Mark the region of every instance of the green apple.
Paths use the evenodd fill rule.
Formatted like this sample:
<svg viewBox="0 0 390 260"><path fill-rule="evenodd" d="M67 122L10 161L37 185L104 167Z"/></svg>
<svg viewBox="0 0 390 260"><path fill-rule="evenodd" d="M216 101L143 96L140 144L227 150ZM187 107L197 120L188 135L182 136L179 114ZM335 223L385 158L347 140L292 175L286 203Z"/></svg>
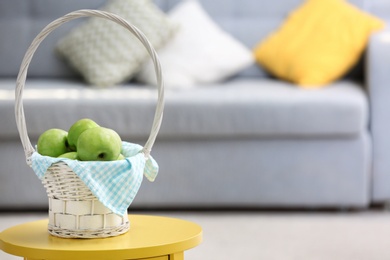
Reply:
<svg viewBox="0 0 390 260"><path fill-rule="evenodd" d="M77 152L80 160L85 161L112 161L117 160L118 156L120 155L122 142L120 136L113 130L108 128L100 127L97 127L88 129L81 133L78 139L77 146Z"/></svg>
<svg viewBox="0 0 390 260"><path fill-rule="evenodd" d="M117 159L118 160L124 160L125 158L126 157L122 154L120 154Z"/></svg>
<svg viewBox="0 0 390 260"><path fill-rule="evenodd" d="M65 131L61 129L54 128L48 130L41 134L38 140L37 145L37 150L39 154L46 156L56 157L69 151L69 149L67 137L68 133Z"/></svg>
<svg viewBox="0 0 390 260"><path fill-rule="evenodd" d="M69 146L72 151L76 151L77 149L77 142L79 137L84 131L88 129L97 127L99 126L97 123L90 119L86 118L79 120L72 125L68 131L68 140Z"/></svg>
<svg viewBox="0 0 390 260"><path fill-rule="evenodd" d="M68 152L63 154L57 157L60 158L65 158L74 160L78 160L78 156L77 152L73 152L75 151L71 152Z"/></svg>

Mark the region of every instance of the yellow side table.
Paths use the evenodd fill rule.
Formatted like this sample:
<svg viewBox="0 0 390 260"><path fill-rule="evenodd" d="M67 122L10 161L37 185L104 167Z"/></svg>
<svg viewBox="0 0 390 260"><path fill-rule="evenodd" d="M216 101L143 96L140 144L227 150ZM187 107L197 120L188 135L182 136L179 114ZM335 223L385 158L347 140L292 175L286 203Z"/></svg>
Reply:
<svg viewBox="0 0 390 260"><path fill-rule="evenodd" d="M68 239L55 237L50 235L47 230L48 221L44 220L26 223L9 228L0 233L0 249L7 253L22 257L26 260L103 260L141 259L154 260L184 260L184 251L194 247L200 244L202 240L202 228L198 225L194 223L179 219L166 217L139 215L129 215L129 219L131 225L130 229L126 234L111 238L93 239Z"/></svg>

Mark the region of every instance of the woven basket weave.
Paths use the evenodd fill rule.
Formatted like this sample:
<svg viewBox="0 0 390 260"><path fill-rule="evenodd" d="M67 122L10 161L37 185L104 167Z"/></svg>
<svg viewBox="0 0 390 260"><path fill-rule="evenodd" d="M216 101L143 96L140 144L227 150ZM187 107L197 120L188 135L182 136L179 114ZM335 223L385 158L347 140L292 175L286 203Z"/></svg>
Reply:
<svg viewBox="0 0 390 260"><path fill-rule="evenodd" d="M55 236L66 238L99 238L115 236L128 232L130 224L127 215L119 216L103 205L76 174L72 170L65 162L58 162L49 167L42 181L47 193L49 201L49 222L48 229L49 233ZM45 39L47 35L66 22L83 17L97 17L110 20L128 29L145 47L152 59L156 73L158 88L158 96L154 119L150 135L142 151L147 159L148 158L161 124L164 104L164 87L162 78L161 67L156 52L148 40L142 32L122 18L114 14L103 11L95 10L80 10L70 13L53 21L40 32L33 41L27 51L22 62L17 78L15 94L15 114L17 126L26 157L27 164L31 166L32 162L31 157L35 150L28 137L22 99L28 68L34 54L41 42Z"/></svg>

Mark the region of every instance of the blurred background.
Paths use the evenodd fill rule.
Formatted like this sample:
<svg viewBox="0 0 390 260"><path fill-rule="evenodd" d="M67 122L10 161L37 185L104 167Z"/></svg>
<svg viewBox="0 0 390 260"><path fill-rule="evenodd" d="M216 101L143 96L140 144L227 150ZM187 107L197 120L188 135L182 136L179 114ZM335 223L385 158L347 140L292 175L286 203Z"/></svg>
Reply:
<svg viewBox="0 0 390 260"><path fill-rule="evenodd" d="M151 153L159 166L159 174L153 183L144 178L128 213L164 215L188 219L199 223L204 229L204 241L201 246L188 252L188 259L298 259L388 259L385 241L389 238L388 204L390 200L390 145L388 115L390 43L387 21L390 16L390 2L383 0L282 0L274 1L136 0L71 0L64 2L44 0L1 0L0 5L0 166L0 231L17 224L47 217L49 205L46 191L38 177L26 162L35 146L40 135L48 129L59 128L68 131L72 124L82 118L90 118L102 126L114 129L124 141L144 146L150 136L158 98L155 68L146 50L135 36L113 22L99 18L82 18L63 24L47 36L35 52L28 68L22 61L32 41L47 24L70 12L81 9L99 9L118 14L143 32L157 52L165 84L164 117ZM23 113L15 112L15 83L19 72L27 72L28 76L22 92L16 95L23 103ZM16 259L4 253L0 259ZM28 136L27 145L23 146L21 140Z"/></svg>

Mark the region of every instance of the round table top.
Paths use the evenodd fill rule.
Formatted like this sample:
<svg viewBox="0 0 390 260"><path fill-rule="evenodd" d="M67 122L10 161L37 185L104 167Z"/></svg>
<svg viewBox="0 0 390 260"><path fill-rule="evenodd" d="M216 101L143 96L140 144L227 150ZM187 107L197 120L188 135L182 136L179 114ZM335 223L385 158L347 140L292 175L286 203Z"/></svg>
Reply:
<svg viewBox="0 0 390 260"><path fill-rule="evenodd" d="M72 239L55 237L49 234L47 230L48 220L43 220L26 223L9 228L0 233L0 249L10 254L35 259L112 259L134 259L161 256L184 251L200 244L202 240L202 228L198 225L189 221L168 217L141 215L129 215L130 225L130 230L126 233L122 235L110 238L88 239Z"/></svg>

